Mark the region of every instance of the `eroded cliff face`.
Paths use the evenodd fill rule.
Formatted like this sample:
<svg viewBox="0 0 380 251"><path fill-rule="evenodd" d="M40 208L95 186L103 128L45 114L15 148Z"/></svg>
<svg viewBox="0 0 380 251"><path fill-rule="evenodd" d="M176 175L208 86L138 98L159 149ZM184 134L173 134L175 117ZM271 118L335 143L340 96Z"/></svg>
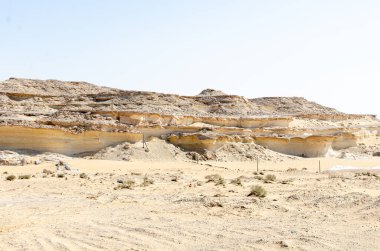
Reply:
<svg viewBox="0 0 380 251"><path fill-rule="evenodd" d="M216 151L227 144L235 143L242 144L257 144L277 152L290 155L308 157L324 156L332 151L338 151L370 142L379 142L380 123L373 115L356 115L344 114L332 109L301 98L281 97L250 99L209 89L202 91L198 96L183 96L150 92L126 91L104 87L100 87L83 82L67 82L52 80L46 81L13 78L0 83L0 149L27 149L37 151L46 151L72 155L87 152L96 152L106 147L125 142L136 143L158 137L186 151L209 152Z"/></svg>

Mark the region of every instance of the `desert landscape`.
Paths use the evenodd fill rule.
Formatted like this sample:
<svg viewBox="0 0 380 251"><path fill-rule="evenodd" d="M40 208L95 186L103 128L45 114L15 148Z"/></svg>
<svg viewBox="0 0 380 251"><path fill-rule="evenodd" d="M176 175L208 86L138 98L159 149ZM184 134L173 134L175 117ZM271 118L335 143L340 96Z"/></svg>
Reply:
<svg viewBox="0 0 380 251"><path fill-rule="evenodd" d="M184 96L151 92L130 91L98 86L83 82L11 78L0 83L0 250L287 250L380 250L380 121L373 114L347 114L299 97L275 97L253 98L228 94L218 90L206 89L194 96Z"/></svg>

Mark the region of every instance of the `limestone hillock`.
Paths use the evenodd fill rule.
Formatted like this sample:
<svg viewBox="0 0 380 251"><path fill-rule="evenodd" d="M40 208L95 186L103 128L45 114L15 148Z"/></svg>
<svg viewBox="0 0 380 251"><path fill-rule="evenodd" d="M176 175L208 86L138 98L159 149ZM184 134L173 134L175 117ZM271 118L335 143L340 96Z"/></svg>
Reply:
<svg viewBox="0 0 380 251"><path fill-rule="evenodd" d="M380 123L373 115L346 114L299 97L277 97L249 99L238 95L232 95L213 89L205 89L197 96L184 96L151 92L130 91L98 86L84 82L70 82L54 80L39 80L12 78L0 83L0 150L30 150L42 152L51 152L69 155L94 154L108 147L123 144L141 144L143 140L163 139L165 143L185 152L196 152L224 160L230 159L237 160L255 159L260 153L251 151L257 146L282 154L303 157L331 156L331 152L349 151L363 145L370 149L379 143ZM240 157L232 158L219 153L224 149L228 152L235 152L231 145L235 145L244 153ZM115 156L106 151L104 156L128 160L134 157L125 150L123 156ZM138 154L139 149L135 153L136 158L152 158L154 152Z"/></svg>

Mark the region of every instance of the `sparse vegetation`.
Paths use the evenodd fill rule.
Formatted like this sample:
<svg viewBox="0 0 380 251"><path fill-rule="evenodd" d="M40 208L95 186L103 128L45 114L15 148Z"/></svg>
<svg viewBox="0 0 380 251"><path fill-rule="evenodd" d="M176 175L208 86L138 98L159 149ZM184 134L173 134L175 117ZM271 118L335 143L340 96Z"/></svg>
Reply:
<svg viewBox="0 0 380 251"><path fill-rule="evenodd" d="M285 171L290 172L298 171L297 170L297 168L289 168Z"/></svg>
<svg viewBox="0 0 380 251"><path fill-rule="evenodd" d="M57 178L64 178L66 176L62 173L58 174L57 173Z"/></svg>
<svg viewBox="0 0 380 251"><path fill-rule="evenodd" d="M205 176L205 178L207 183L212 182L214 182L216 186L217 185L225 185L225 180L218 174L212 174L214 175L209 175Z"/></svg>
<svg viewBox="0 0 380 251"><path fill-rule="evenodd" d="M45 175L50 175L54 173L53 171L45 169L43 169L42 173L47 174Z"/></svg>
<svg viewBox="0 0 380 251"><path fill-rule="evenodd" d="M216 182L214 181L218 180L222 178L219 174L212 174L214 175L209 175L205 176L205 178L207 181L208 182Z"/></svg>
<svg viewBox="0 0 380 251"><path fill-rule="evenodd" d="M261 180L264 178L261 176L256 175L255 177L254 175L254 179Z"/></svg>
<svg viewBox="0 0 380 251"><path fill-rule="evenodd" d="M204 203L204 206L207 207L223 207L223 205L219 202L215 201L211 201L211 202Z"/></svg>
<svg viewBox="0 0 380 251"><path fill-rule="evenodd" d="M31 177L31 175L20 175L19 174L18 179L30 179Z"/></svg>
<svg viewBox="0 0 380 251"><path fill-rule="evenodd" d="M337 173L330 173L328 177L330 179L342 179L345 177L341 174Z"/></svg>
<svg viewBox="0 0 380 251"><path fill-rule="evenodd" d="M82 173L78 176L82 179L86 179L88 177L86 173Z"/></svg>
<svg viewBox="0 0 380 251"><path fill-rule="evenodd" d="M170 180L173 182L177 182L178 180L178 176L174 175L173 177L172 175Z"/></svg>
<svg viewBox="0 0 380 251"><path fill-rule="evenodd" d="M6 171L4 171L3 174L8 174L8 172Z"/></svg>
<svg viewBox="0 0 380 251"><path fill-rule="evenodd" d="M287 180L283 180L282 179L281 184L289 184L294 180L288 179Z"/></svg>
<svg viewBox="0 0 380 251"><path fill-rule="evenodd" d="M258 187L257 185L252 187L250 193L246 196L252 196L259 197L261 198L266 197L267 193L267 192L263 187L259 186Z"/></svg>
<svg viewBox="0 0 380 251"><path fill-rule="evenodd" d="M11 181L15 180L16 178L16 176L14 175L10 175L6 177L6 180Z"/></svg>
<svg viewBox="0 0 380 251"><path fill-rule="evenodd" d="M232 179L230 183L233 184L240 186L242 186L242 183L240 178L234 178L236 179Z"/></svg>
<svg viewBox="0 0 380 251"><path fill-rule="evenodd" d="M114 190L127 189L133 189L131 188L135 185L135 181L131 180L126 180L128 181L124 181L123 183L117 185L114 189Z"/></svg>
<svg viewBox="0 0 380 251"><path fill-rule="evenodd" d="M154 184L154 182L151 178L150 180L147 176L144 176L143 183L140 185L145 187L153 184Z"/></svg>
<svg viewBox="0 0 380 251"><path fill-rule="evenodd" d="M264 181L268 183L273 182L276 180L276 176L272 174L268 174L267 176L266 174Z"/></svg>

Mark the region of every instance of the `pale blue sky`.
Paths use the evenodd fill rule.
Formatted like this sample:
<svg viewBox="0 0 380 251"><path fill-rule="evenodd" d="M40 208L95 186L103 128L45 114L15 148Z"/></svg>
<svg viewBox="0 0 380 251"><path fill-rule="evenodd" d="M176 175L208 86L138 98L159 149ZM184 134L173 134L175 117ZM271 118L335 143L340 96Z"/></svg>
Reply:
<svg viewBox="0 0 380 251"><path fill-rule="evenodd" d="M250 98L264 96L303 96L311 100L351 113L367 113L380 114L380 0L262 0L135 0L113 1L67 0L63 1L47 0L0 0L0 79L6 79L11 76L44 79L81 80L97 84L133 90L144 90L193 95L206 88L220 89L228 93L243 95Z"/></svg>

